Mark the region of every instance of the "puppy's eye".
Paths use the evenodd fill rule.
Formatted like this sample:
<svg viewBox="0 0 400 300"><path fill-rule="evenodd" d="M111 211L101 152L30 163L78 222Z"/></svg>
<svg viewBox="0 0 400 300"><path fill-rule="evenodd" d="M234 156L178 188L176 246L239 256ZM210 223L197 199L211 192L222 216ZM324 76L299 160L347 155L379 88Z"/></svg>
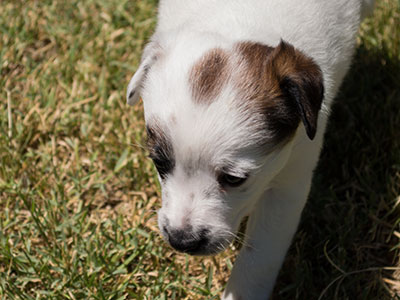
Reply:
<svg viewBox="0 0 400 300"><path fill-rule="evenodd" d="M221 186L224 186L237 187L241 185L246 181L248 177L238 177L225 173L221 173L218 177L218 181Z"/></svg>

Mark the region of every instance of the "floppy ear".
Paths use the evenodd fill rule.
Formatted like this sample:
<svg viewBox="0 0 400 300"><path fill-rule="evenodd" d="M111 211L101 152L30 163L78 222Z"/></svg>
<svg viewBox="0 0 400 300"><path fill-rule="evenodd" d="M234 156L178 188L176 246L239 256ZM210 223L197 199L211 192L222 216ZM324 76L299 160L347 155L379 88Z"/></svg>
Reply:
<svg viewBox="0 0 400 300"><path fill-rule="evenodd" d="M311 59L295 48L291 45L281 40L280 44L273 50L271 63L272 62L275 74L278 79L280 88L288 106L294 108L304 125L308 136L312 140L315 136L317 127L318 113L321 107L324 92L322 72L318 65Z"/></svg>
<svg viewBox="0 0 400 300"><path fill-rule="evenodd" d="M128 85L126 97L127 97L127 103L132 106L137 103L140 98L140 93L143 86L143 83L149 70L156 60L159 49L155 42L150 42L144 49L141 62L136 72L131 79Z"/></svg>

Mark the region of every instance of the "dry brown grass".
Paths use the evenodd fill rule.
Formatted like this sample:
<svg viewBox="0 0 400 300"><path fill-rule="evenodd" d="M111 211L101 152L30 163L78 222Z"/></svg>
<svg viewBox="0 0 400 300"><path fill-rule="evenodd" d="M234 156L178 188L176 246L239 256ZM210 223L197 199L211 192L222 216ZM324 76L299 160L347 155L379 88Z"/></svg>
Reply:
<svg viewBox="0 0 400 300"><path fill-rule="evenodd" d="M0 299L216 299L227 278L236 253L234 247L214 258L194 258L174 252L161 240L156 224L156 211L159 206L159 189L154 169L144 149L144 125L142 107L128 108L124 100L125 87L138 63L141 51L154 26L156 1L100 0L76 1L8 1L0 2L0 214ZM398 266L400 170L400 67L399 3L395 0L381 0L373 18L364 24L354 65L339 96L314 184L314 188L301 225L278 281L274 299L316 299L324 293L324 299L394 299L399 291L399 273L387 268Z"/></svg>

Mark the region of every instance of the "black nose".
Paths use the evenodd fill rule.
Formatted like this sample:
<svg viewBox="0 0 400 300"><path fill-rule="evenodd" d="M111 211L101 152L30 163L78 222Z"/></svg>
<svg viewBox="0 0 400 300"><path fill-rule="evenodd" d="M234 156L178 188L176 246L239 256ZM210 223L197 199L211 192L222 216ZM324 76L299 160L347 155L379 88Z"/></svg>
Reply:
<svg viewBox="0 0 400 300"><path fill-rule="evenodd" d="M179 251L190 254L199 254L203 251L209 240L207 236L210 230L205 229L201 229L195 232L191 228L181 229L176 229L170 228L165 226L163 229L167 236L169 242L172 247Z"/></svg>

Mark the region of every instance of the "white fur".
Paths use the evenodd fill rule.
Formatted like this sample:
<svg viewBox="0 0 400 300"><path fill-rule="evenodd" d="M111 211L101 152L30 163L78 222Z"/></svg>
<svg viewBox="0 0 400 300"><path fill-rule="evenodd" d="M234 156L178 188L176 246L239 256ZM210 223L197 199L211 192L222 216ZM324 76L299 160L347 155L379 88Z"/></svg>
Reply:
<svg viewBox="0 0 400 300"><path fill-rule="evenodd" d="M246 215L250 215L245 244L239 255L222 299L266 299L270 295L277 275L296 228L311 185L312 172L317 162L330 105L349 67L355 44L355 39L361 16L373 5L371 0L308 0L304 1L288 0L232 0L228 1L212 0L160 0L158 25L150 43L143 56L142 63L129 85L127 95L129 104L135 103L141 93L144 103L146 123L156 120L170 136L174 148L176 163L173 174L162 182L163 206L159 213L160 228L168 220L171 226L182 228L189 223L195 229L206 225L211 227L217 248L224 248L232 240L241 220ZM198 105L193 101L188 84L188 73L194 62L211 48L231 49L234 44L241 41L253 41L275 47L282 38L314 60L320 67L323 73L325 93L322 111L319 115L318 130L313 142L308 139L302 123L291 141L283 147L271 148L268 156L254 151L254 144L260 137L256 127L261 121L258 116L246 119L240 110L232 109L232 102L237 96L234 88L228 85L211 105ZM230 190L225 194L219 193L212 171L223 167L226 162L234 162L236 175L250 174L249 179L239 188ZM193 172L189 176L187 171L188 165ZM128 97L135 90L135 97Z"/></svg>

